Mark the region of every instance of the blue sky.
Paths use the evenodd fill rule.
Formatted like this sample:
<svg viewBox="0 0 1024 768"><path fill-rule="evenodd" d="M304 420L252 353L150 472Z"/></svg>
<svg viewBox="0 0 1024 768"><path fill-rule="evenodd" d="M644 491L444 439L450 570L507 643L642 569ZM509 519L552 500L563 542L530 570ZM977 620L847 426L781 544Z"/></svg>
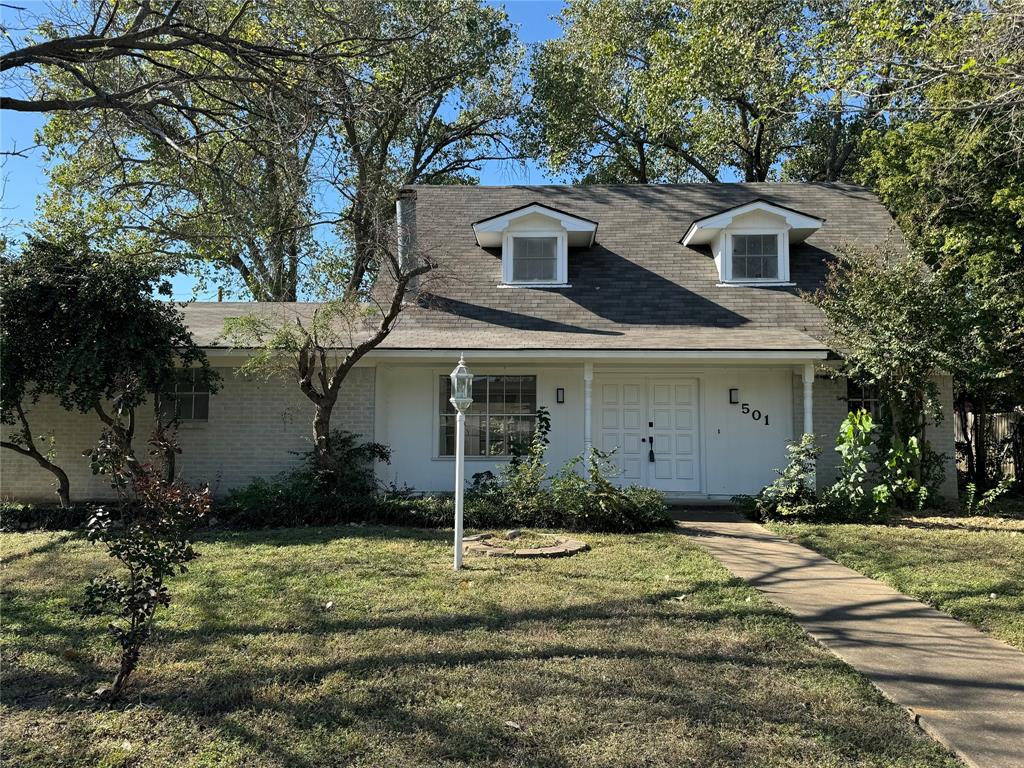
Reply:
<svg viewBox="0 0 1024 768"><path fill-rule="evenodd" d="M33 222L38 197L45 192L46 180L41 154L38 150L25 157L7 157L0 173L2 184L2 206L0 210L0 220L5 230L14 233L21 233ZM519 38L528 45L559 36L560 29L552 19L562 7L560 0L514 0L508 2L492 4L505 7L512 23L518 25ZM44 124L45 116L5 111L0 113L0 146L5 151L19 150L34 146L34 132ZM552 181L536 164L529 164L524 168L496 162L487 164L481 175L481 184L541 183ZM174 298L185 299L192 297L195 282L191 277L181 275L174 277ZM217 288L212 288L212 293L198 296L199 300L213 298Z"/></svg>

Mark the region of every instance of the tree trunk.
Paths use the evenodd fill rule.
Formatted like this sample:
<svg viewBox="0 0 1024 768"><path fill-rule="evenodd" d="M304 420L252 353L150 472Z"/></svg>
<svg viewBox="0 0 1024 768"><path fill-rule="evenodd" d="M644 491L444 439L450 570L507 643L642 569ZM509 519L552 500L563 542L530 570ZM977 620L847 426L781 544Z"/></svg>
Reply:
<svg viewBox="0 0 1024 768"><path fill-rule="evenodd" d="M313 424L315 458L318 468L330 472L337 470L335 459L331 449L331 428L330 423L333 409L338 394L327 391L316 406Z"/></svg>
<svg viewBox="0 0 1024 768"><path fill-rule="evenodd" d="M0 446L14 451L19 454L32 459L41 467L55 476L57 483L57 493L61 507L66 509L71 507L69 478L64 470L51 461L36 448L27 418L20 404L16 404L14 409L20 420L22 433L21 440L23 444L19 444L15 442L0 441Z"/></svg>
<svg viewBox="0 0 1024 768"><path fill-rule="evenodd" d="M118 671L113 681L110 689L104 693L103 698L108 701L113 701L119 698L131 675L137 667L140 654L139 648L132 648L123 650Z"/></svg>

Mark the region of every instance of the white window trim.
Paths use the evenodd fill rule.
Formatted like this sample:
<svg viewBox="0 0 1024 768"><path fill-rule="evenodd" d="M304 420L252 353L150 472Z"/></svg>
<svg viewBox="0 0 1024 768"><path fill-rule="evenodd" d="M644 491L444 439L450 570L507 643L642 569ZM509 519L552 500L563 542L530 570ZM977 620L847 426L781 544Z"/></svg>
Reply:
<svg viewBox="0 0 1024 768"><path fill-rule="evenodd" d="M455 461L455 456L444 455L440 453L440 421L441 415L438 408L440 396L441 377L450 375L450 370L436 368L432 370L433 390L433 415L431 421L432 436L431 461L450 462ZM474 376L534 376L536 380L537 394L537 408L548 405L542 398L542 373L534 368L517 368L509 369L500 367L487 369L480 371L474 371ZM495 464L507 464L513 457L509 454L499 456L477 455L466 454L465 458L466 462L475 462Z"/></svg>
<svg viewBox="0 0 1024 768"><path fill-rule="evenodd" d="M503 235L502 252L502 285L510 287L568 287L567 252L567 231L563 228L557 229L507 229ZM556 238L556 281L517 281L513 279L514 244L513 239L519 237L527 238L534 237L541 237Z"/></svg>
<svg viewBox="0 0 1024 768"><path fill-rule="evenodd" d="M726 228L721 235L724 239L722 246L724 256L723 261L723 272L721 279L723 284L736 285L790 285L789 250L789 227L761 227L734 227ZM765 235L772 234L776 235L778 246L778 276L774 278L733 278L733 241L731 236L735 234L745 235L750 234Z"/></svg>

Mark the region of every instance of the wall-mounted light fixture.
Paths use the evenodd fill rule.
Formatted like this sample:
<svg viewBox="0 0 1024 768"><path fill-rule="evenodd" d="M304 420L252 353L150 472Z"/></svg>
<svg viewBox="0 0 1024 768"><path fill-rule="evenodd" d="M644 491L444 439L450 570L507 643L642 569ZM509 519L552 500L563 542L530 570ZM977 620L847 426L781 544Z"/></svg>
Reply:
<svg viewBox="0 0 1024 768"><path fill-rule="evenodd" d="M556 388L556 403L560 404L564 404L565 400L565 392L564 388Z"/></svg>
<svg viewBox="0 0 1024 768"><path fill-rule="evenodd" d="M739 404L739 392L738 388L729 388L729 404Z"/></svg>

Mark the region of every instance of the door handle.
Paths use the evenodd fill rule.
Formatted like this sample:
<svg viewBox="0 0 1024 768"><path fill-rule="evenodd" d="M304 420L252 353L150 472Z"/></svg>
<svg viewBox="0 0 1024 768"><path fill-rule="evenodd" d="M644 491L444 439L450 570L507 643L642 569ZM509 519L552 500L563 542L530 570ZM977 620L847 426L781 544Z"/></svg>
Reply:
<svg viewBox="0 0 1024 768"><path fill-rule="evenodd" d="M654 445L654 436L652 435L649 439L650 444L649 455L649 462L655 462Z"/></svg>

